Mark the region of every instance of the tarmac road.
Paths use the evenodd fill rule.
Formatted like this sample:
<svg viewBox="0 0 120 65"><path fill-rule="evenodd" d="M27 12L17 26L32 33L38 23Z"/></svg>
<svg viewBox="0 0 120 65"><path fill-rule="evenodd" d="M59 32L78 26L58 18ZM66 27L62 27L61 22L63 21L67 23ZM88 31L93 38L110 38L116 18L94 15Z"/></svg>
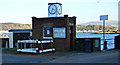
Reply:
<svg viewBox="0 0 120 65"><path fill-rule="evenodd" d="M71 55L72 56L66 56L55 60L48 62L51 63L119 63L120 58L119 57L119 53L120 51L118 50L112 50L110 51L98 52L83 54L79 54L79 53Z"/></svg>
<svg viewBox="0 0 120 65"><path fill-rule="evenodd" d="M30 55L22 55L8 54L2 54L2 63L118 63L119 61L119 53L120 51L118 50L113 50L109 51L100 52L86 53L73 53L70 55L65 55L64 57L64 55L58 58L54 59L53 60L54 54L53 57L47 57L44 55L39 55L41 56L37 55L32 55L34 56Z"/></svg>
<svg viewBox="0 0 120 65"><path fill-rule="evenodd" d="M37 63L46 62L52 60L52 58L46 58L34 56L30 56L22 55L16 55L6 54L2 54L2 63Z"/></svg>

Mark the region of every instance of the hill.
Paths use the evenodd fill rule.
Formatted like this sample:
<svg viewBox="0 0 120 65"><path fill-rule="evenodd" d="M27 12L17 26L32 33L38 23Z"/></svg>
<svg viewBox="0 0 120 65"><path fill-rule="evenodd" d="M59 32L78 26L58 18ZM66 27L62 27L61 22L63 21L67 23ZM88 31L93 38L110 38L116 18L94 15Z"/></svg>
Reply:
<svg viewBox="0 0 120 65"><path fill-rule="evenodd" d="M103 22L99 21L91 21L93 22L81 23L77 25L82 25L86 26L91 24L92 25L103 25ZM114 20L109 20L104 22L106 22L106 25L108 25L116 27L118 30L118 21Z"/></svg>
<svg viewBox="0 0 120 65"><path fill-rule="evenodd" d="M77 25L76 28L77 32L78 31L91 30L100 31L98 30L103 30L103 26L101 25L90 25L92 24L86 26L82 25ZM106 31L115 31L116 29L116 27L110 25L106 25L105 28Z"/></svg>
<svg viewBox="0 0 120 65"><path fill-rule="evenodd" d="M26 24L14 23L0 23L1 28L0 26L1 29L0 30L4 30L7 31L11 29L32 29L32 24Z"/></svg>
<svg viewBox="0 0 120 65"><path fill-rule="evenodd" d="M3 26L1 27L0 28L2 28L0 30L4 30L7 31L11 29L32 29L32 24L27 24L13 23L0 23L0 26ZM92 25L90 24L86 26L84 25L77 25L76 28L77 31L92 30L96 30L94 31L102 30L102 25L97 25L99 24ZM115 27L110 25L106 25L106 30L109 31L116 30L116 28Z"/></svg>

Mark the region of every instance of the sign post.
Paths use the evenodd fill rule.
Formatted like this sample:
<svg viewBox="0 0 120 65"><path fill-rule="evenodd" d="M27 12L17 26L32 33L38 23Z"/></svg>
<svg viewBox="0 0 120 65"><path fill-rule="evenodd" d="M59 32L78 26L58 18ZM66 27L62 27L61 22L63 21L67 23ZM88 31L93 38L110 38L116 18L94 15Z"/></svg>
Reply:
<svg viewBox="0 0 120 65"><path fill-rule="evenodd" d="M103 40L106 41L105 38L105 20L103 20Z"/></svg>
<svg viewBox="0 0 120 65"><path fill-rule="evenodd" d="M103 38L104 46L104 50L107 49L107 42L105 38L105 20L108 20L108 15L101 15L100 18L101 21L102 19L103 23Z"/></svg>

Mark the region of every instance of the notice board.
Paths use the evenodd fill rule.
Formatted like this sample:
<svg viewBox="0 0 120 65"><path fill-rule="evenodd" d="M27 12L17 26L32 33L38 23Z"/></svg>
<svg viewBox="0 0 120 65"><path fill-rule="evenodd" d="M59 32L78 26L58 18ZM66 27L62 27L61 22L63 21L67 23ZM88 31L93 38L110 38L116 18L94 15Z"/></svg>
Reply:
<svg viewBox="0 0 120 65"><path fill-rule="evenodd" d="M66 28L53 28L53 38L66 38Z"/></svg>

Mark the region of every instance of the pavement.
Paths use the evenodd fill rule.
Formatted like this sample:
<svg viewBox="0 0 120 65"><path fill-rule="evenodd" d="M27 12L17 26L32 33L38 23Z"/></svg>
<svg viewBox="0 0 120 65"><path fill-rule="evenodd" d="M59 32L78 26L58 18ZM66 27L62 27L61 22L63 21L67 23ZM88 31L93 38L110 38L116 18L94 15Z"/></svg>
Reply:
<svg viewBox="0 0 120 65"><path fill-rule="evenodd" d="M27 53L23 54L25 53L16 54L12 54L0 53L0 57L2 54L2 63L119 63L119 56L120 50L108 50L110 51L97 52L87 53L73 52L75 51L69 52L57 52L53 53L37 54L25 54Z"/></svg>

